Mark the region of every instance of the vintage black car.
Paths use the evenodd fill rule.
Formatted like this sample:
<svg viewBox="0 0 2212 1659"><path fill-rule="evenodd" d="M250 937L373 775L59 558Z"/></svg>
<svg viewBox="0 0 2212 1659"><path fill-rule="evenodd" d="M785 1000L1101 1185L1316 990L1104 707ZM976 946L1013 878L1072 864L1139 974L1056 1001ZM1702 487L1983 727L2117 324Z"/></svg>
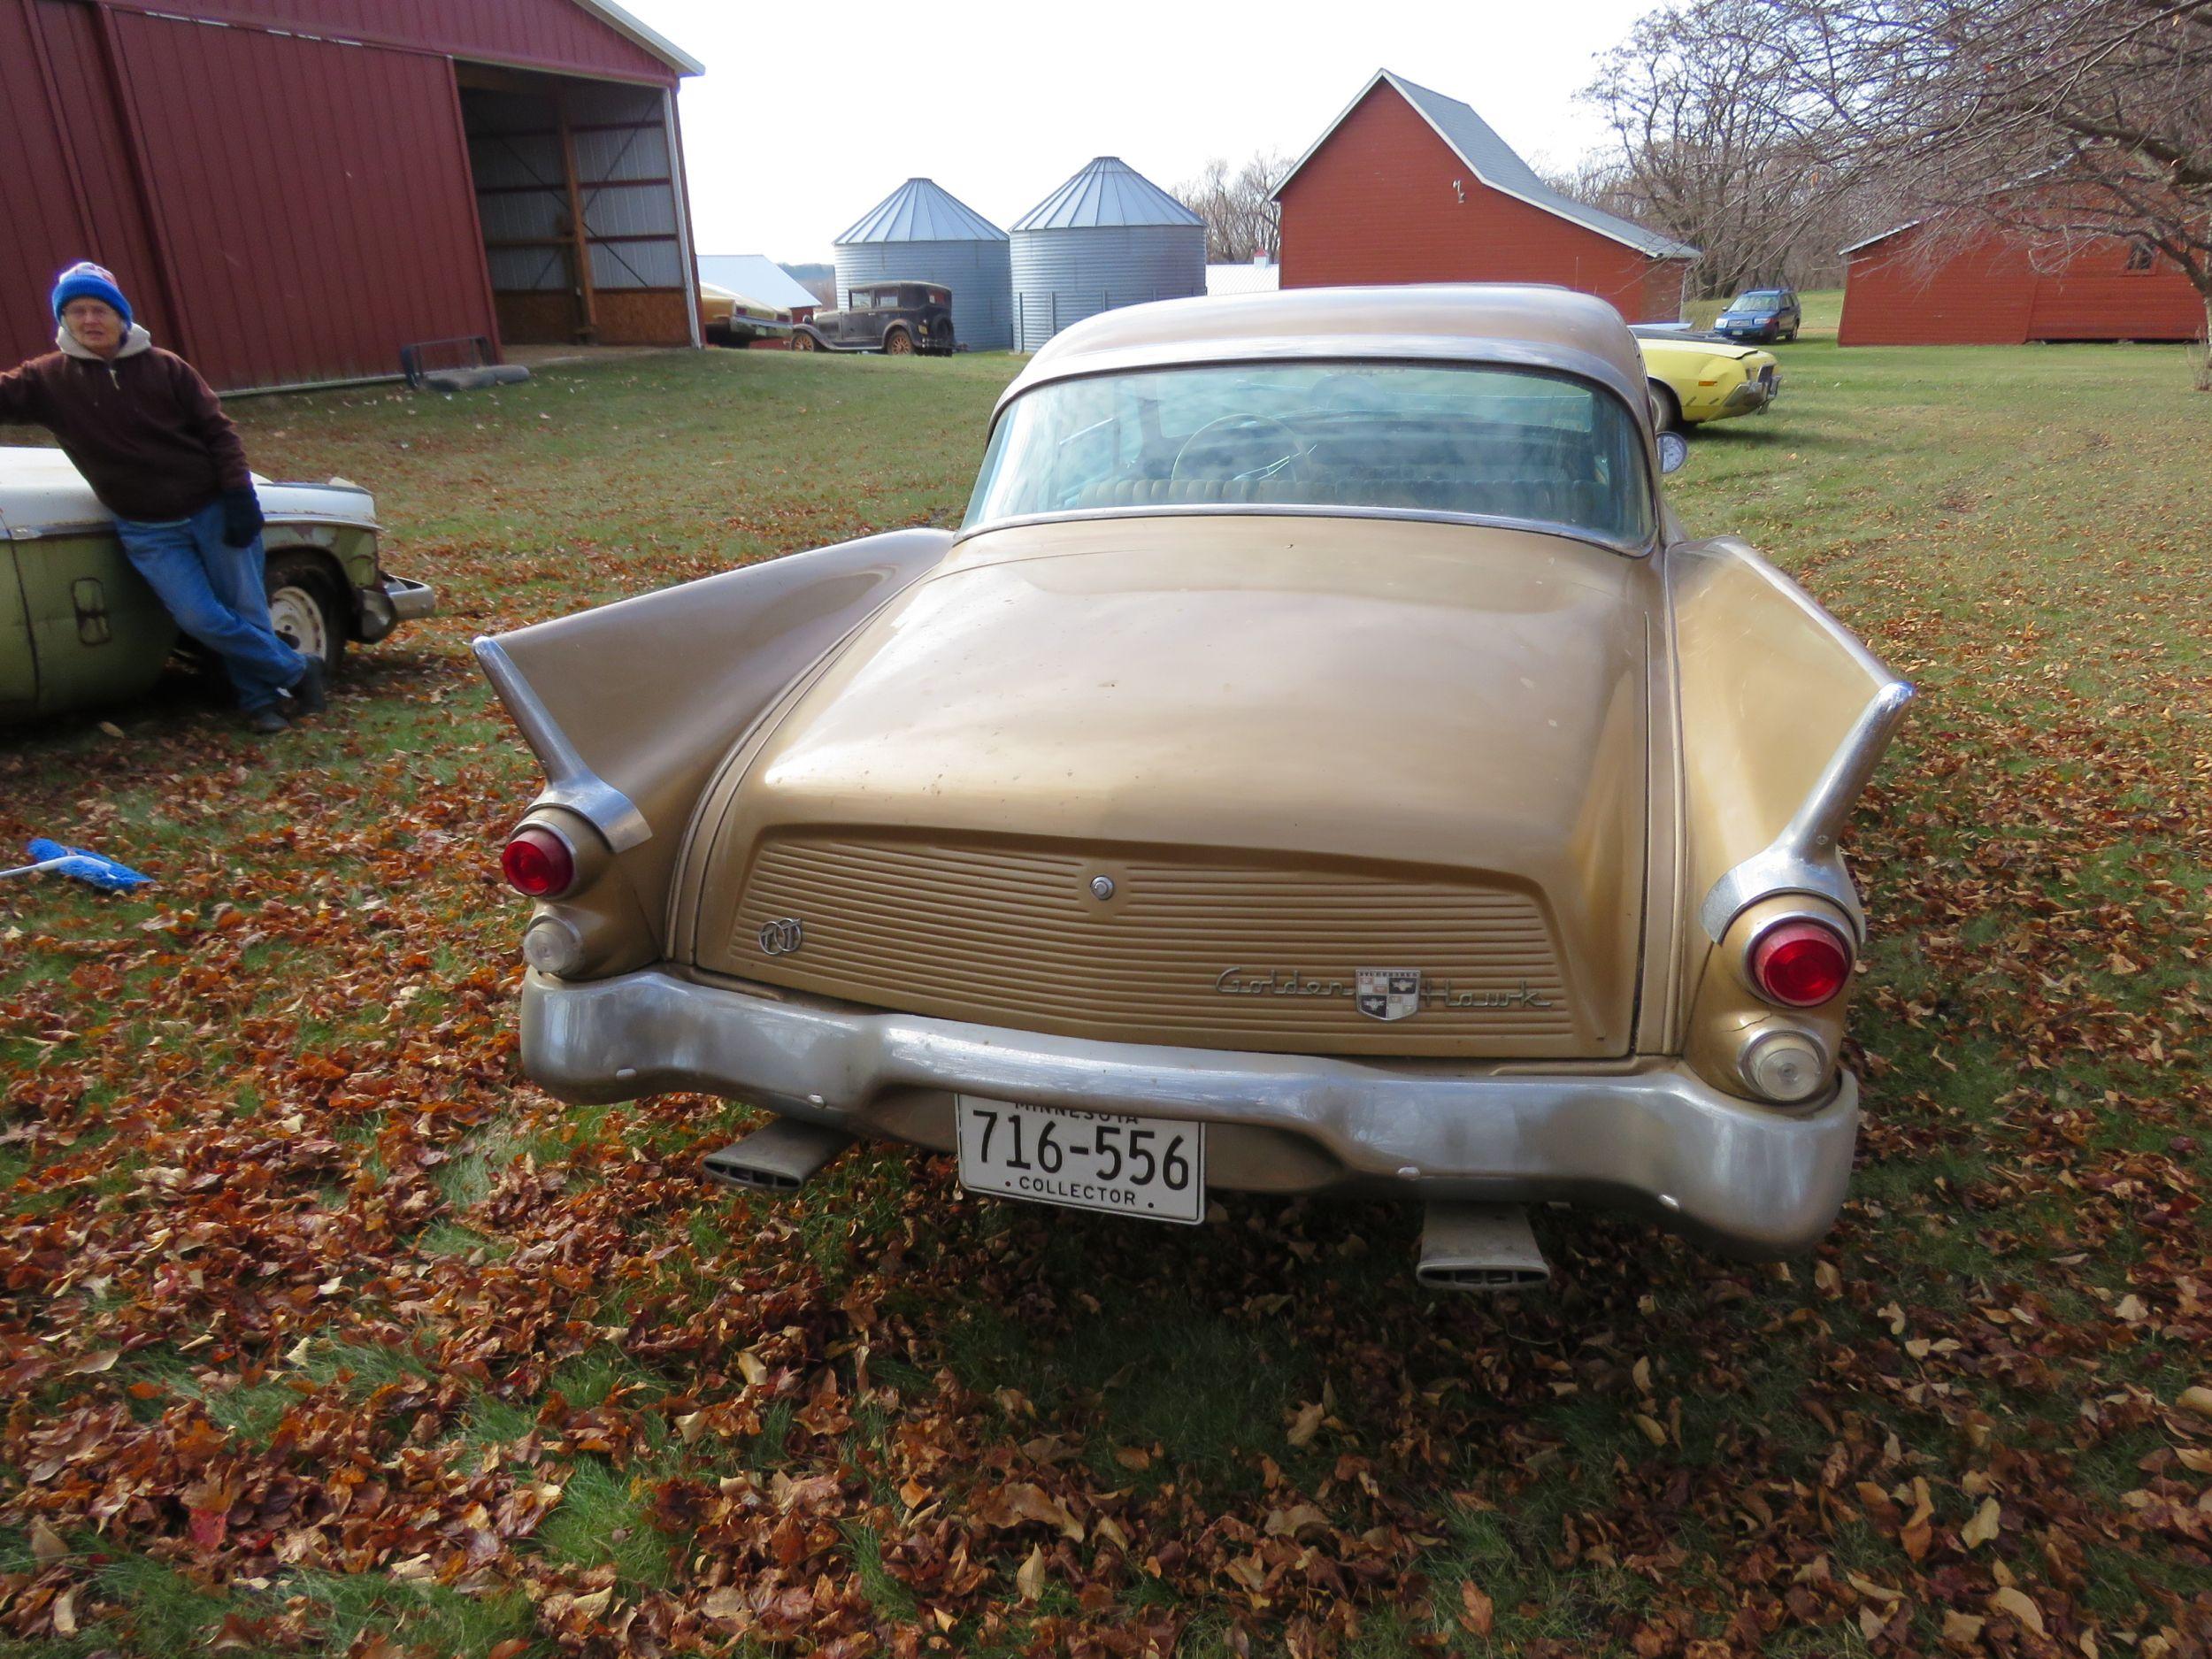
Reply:
<svg viewBox="0 0 2212 1659"><path fill-rule="evenodd" d="M844 308L818 311L810 321L795 325L790 349L796 350L879 351L892 355L933 354L949 355L956 349L950 290L941 286L910 280L889 280L855 286L847 291Z"/></svg>

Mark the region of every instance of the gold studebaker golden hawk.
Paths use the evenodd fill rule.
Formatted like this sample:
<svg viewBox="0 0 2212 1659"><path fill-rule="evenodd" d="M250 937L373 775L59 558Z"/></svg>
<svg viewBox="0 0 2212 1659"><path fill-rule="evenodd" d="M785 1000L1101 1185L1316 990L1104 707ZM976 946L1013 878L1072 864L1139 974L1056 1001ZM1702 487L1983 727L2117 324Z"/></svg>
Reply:
<svg viewBox="0 0 2212 1659"><path fill-rule="evenodd" d="M1838 840L1912 692L1740 540L1687 536L1659 488L1686 446L1655 431L1638 344L1604 303L1553 288L1417 285L1181 300L1117 310L1069 328L1034 357L1001 398L962 527L902 530L787 557L478 641L478 656L549 780L503 849L506 879L531 899L521 1013L524 1071L559 1097L595 1102L681 1089L747 1099L775 1116L706 1166L735 1185L795 1187L856 1135L953 1153L970 1190L1161 1220L1202 1221L1209 1191L1394 1193L1425 1203L1420 1278L1470 1289L1543 1279L1525 1207L1549 1200L1633 1210L1739 1255L1799 1252L1830 1227L1846 1190L1859 1116L1857 1083L1839 1064L1847 992L1865 925Z"/></svg>

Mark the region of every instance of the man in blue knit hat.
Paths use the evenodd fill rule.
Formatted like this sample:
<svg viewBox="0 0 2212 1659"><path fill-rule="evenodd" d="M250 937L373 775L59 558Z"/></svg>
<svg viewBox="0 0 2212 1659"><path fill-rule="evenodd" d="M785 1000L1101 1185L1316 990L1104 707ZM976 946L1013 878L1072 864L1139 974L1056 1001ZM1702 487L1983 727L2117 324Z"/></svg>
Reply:
<svg viewBox="0 0 2212 1659"><path fill-rule="evenodd" d="M205 381L181 357L154 346L110 272L88 261L63 271L51 295L58 349L0 375L0 419L45 426L111 514L126 551L185 633L219 656L227 672L250 729L264 733L286 730L288 713L316 712L325 706L323 664L301 653L273 631L265 595L261 513L239 435Z"/></svg>

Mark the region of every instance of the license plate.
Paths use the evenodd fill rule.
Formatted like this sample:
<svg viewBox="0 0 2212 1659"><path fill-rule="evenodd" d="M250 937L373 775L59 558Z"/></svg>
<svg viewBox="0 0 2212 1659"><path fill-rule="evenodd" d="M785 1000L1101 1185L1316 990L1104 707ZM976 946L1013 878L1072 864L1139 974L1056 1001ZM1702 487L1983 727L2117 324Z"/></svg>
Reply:
<svg viewBox="0 0 2212 1659"><path fill-rule="evenodd" d="M1189 1225L1204 1217L1204 1125L962 1096L956 1102L960 1180L966 1189L1019 1199Z"/></svg>

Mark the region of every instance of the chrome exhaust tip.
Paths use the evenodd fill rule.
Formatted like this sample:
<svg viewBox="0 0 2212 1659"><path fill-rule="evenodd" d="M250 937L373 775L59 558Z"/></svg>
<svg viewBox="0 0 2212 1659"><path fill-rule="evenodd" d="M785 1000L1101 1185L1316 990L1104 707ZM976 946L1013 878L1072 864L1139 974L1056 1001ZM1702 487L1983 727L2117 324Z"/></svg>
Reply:
<svg viewBox="0 0 2212 1659"><path fill-rule="evenodd" d="M1432 1289L1484 1293L1540 1289L1548 1284L1551 1274L1522 1206L1432 1202L1426 1208L1416 1275L1417 1283Z"/></svg>
<svg viewBox="0 0 2212 1659"><path fill-rule="evenodd" d="M702 1172L718 1184L743 1190L786 1193L798 1190L835 1156L851 1143L853 1137L843 1132L794 1119L778 1118L729 1146L703 1156Z"/></svg>

